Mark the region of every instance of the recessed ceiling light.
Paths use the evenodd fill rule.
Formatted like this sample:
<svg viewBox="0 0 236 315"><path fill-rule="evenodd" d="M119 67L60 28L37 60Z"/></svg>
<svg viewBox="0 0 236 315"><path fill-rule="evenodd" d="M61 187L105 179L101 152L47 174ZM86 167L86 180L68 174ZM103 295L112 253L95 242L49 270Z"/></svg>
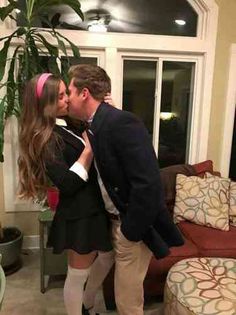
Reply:
<svg viewBox="0 0 236 315"><path fill-rule="evenodd" d="M180 19L176 19L175 22L176 24L181 25L185 25L186 23L186 21Z"/></svg>

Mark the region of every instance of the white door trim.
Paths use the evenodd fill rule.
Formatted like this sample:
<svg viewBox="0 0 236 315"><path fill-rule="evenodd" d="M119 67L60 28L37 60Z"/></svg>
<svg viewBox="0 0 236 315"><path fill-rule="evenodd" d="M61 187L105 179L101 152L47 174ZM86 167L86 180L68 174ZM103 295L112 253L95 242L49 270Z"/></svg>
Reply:
<svg viewBox="0 0 236 315"><path fill-rule="evenodd" d="M221 151L221 156L220 171L223 177L228 177L229 175L230 162L231 154L233 136L234 120L235 115L236 93L236 70L235 72L236 66L236 44L231 44L230 55L229 72L228 81L228 86L226 98L226 106L224 122L223 139Z"/></svg>

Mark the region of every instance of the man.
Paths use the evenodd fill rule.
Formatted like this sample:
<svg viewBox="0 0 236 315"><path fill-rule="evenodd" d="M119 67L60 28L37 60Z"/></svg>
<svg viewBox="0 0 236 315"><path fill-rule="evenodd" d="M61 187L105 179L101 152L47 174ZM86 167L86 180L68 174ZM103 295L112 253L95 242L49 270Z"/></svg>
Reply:
<svg viewBox="0 0 236 315"><path fill-rule="evenodd" d="M99 175L99 181L106 207L112 222L112 234L116 256L115 279L115 297L119 315L143 315L143 282L148 268L152 253L157 257L165 257L169 252L168 247L182 245L184 240L170 218L164 202L157 159L152 144L150 136L141 121L131 113L117 109L109 104L102 102L105 94L111 90L110 79L104 70L97 66L89 65L72 66L69 72L71 80L69 87L69 110L71 114L90 124L88 134L93 149L96 165Z"/></svg>

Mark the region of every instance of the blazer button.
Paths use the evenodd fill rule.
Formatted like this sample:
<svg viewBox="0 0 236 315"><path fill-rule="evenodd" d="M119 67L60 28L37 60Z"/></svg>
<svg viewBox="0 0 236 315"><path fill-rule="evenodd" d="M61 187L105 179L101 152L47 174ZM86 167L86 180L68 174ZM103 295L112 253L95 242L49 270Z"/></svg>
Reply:
<svg viewBox="0 0 236 315"><path fill-rule="evenodd" d="M119 188L118 187L114 187L114 191L117 192L119 191Z"/></svg>

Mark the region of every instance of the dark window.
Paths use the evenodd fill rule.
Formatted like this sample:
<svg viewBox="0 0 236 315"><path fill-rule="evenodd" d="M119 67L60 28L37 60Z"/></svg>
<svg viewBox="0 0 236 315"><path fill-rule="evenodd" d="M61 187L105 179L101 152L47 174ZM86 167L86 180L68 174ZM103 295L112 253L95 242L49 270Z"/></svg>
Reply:
<svg viewBox="0 0 236 315"><path fill-rule="evenodd" d="M118 0L93 0L89 1L85 0L80 0L81 6L85 19L82 23L79 18L67 5L55 6L54 8L44 12L46 18L50 20L56 13L59 23L57 28L69 29L88 30L91 25L98 24L106 27L108 32L132 33L147 34L169 35L176 36L190 36L195 37L197 33L197 28L198 16L187 0ZM33 22L34 26L38 26L47 27L45 20L41 25L37 17ZM24 24L21 14L18 14L18 25ZM176 24L175 20L181 20L185 22L185 25ZM19 1L24 7L24 0Z"/></svg>
<svg viewBox="0 0 236 315"><path fill-rule="evenodd" d="M78 64L90 64L97 65L98 60L97 59L96 57L80 57L79 59L74 57L70 57L66 58L67 57L62 57L61 60L62 68L62 72L65 71L67 71L69 65L70 66Z"/></svg>
<svg viewBox="0 0 236 315"><path fill-rule="evenodd" d="M230 168L230 172L229 176L232 180L236 181L236 114L235 112L234 129L233 134L233 138L231 154Z"/></svg>
<svg viewBox="0 0 236 315"><path fill-rule="evenodd" d="M156 74L156 69L157 61L128 60L124 60L123 88L123 109L134 113L141 118L141 119L145 124L148 130L151 135L153 134L153 124L154 114L155 96Z"/></svg>
<svg viewBox="0 0 236 315"><path fill-rule="evenodd" d="M190 131L192 100L192 91L194 68L194 63L186 62L177 62L167 61L163 63L161 102L160 126L159 135L159 149L158 154L160 165L163 167L175 164L185 163L187 159L187 148Z"/></svg>
<svg viewBox="0 0 236 315"><path fill-rule="evenodd" d="M161 111L154 116L155 110L155 96L157 85L156 81L158 61L138 60L124 60L123 75L123 109L134 113L143 121L150 134L153 135L153 127L155 119L160 119L159 132L159 136L158 159L161 167L165 167L171 165L185 163L188 158L188 149L191 124L193 85L193 81L195 64L190 62L164 61L163 64L161 94Z"/></svg>

